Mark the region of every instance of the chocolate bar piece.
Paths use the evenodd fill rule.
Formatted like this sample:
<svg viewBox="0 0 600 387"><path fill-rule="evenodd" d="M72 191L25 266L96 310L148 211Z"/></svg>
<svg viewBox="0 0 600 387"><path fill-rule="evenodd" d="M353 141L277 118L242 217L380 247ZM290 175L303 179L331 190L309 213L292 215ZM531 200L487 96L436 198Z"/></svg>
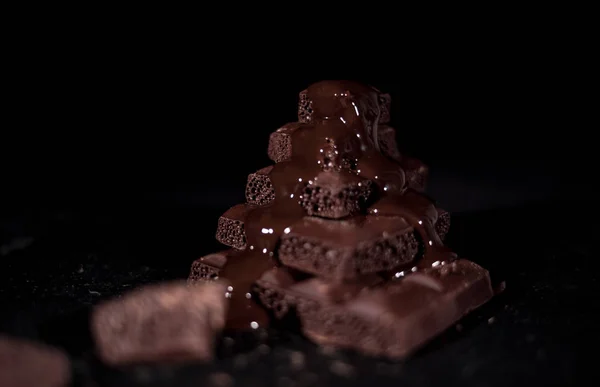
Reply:
<svg viewBox="0 0 600 387"><path fill-rule="evenodd" d="M262 169L248 176L245 194L246 196L247 203L259 206L263 206L271 203L275 198L275 191L270 179L269 174L273 167L269 166Z"/></svg>
<svg viewBox="0 0 600 387"><path fill-rule="evenodd" d="M219 272L223 269L227 262L229 256L234 254L239 251L231 249L207 255L196 260L192 263L190 273L188 277L188 283L194 283L200 281L210 281L217 280L219 276Z"/></svg>
<svg viewBox="0 0 600 387"><path fill-rule="evenodd" d="M371 181L346 173L321 172L315 179L308 182L305 187L301 196L300 203L308 215L337 219L357 213L364 209L367 202L372 192L373 185Z"/></svg>
<svg viewBox="0 0 600 387"><path fill-rule="evenodd" d="M420 192L425 191L425 185L428 175L428 167L419 160L405 155L401 155L397 146L395 129L387 125L381 125L378 130L378 139L381 152L392 159L399 163L401 168L405 171L406 179L408 187ZM293 149L292 135L301 125L297 123L290 123L272 133L269 139L268 153L270 159L276 162L290 161ZM341 161L348 163L352 161L355 157L345 157L345 155L340 155L341 158L346 159ZM270 193L266 192L261 194L269 198ZM351 165L344 169L355 170ZM342 146L344 149L347 145Z"/></svg>
<svg viewBox="0 0 600 387"><path fill-rule="evenodd" d="M359 275L392 269L410 262L414 259L418 249L418 244L411 226L402 217L368 216L356 216L347 220L331 220L307 217L292 225L286 234L282 235L279 251L279 259L285 265L298 270L337 280L346 280L355 278Z"/></svg>
<svg viewBox="0 0 600 387"><path fill-rule="evenodd" d="M269 136L268 153L269 158L275 162L282 162L291 158L292 152L292 135L297 129L301 127L301 124L297 122L293 122L285 125L278 129Z"/></svg>
<svg viewBox="0 0 600 387"><path fill-rule="evenodd" d="M321 345L353 349L370 355L402 358L411 353L456 322L466 314L489 300L493 295L488 272L473 262L461 259L420 272L412 273L398 279L381 283L376 281L371 284L345 284L331 283L319 277L297 282L285 269L267 272L257 283L261 300L280 300L274 304L281 310L295 307L304 334L313 341Z"/></svg>
<svg viewBox="0 0 600 387"><path fill-rule="evenodd" d="M67 387L71 381L71 369L69 360L66 354L61 350L25 340L0 335L0 386L7 387Z"/></svg>
<svg viewBox="0 0 600 387"><path fill-rule="evenodd" d="M121 298L105 302L95 307L91 322L91 328L97 347L100 358L108 364L115 365L134 363L162 361L207 361L212 359L214 340L218 332L224 328L228 302L225 296L227 284L220 281L208 282L199 282L188 286L184 281L154 285L148 285L132 291Z"/></svg>
<svg viewBox="0 0 600 387"><path fill-rule="evenodd" d="M240 250L244 250L246 246L246 236L244 230L244 220L247 214L252 208L244 204L239 204L232 207L228 210L219 218L216 233L216 239L221 243L227 246Z"/></svg>

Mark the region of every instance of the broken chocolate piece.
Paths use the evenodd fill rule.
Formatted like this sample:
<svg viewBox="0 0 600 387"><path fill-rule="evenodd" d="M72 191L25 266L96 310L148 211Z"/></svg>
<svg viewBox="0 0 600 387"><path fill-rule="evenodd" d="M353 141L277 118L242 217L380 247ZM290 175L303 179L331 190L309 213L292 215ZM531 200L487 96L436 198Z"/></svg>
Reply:
<svg viewBox="0 0 600 387"><path fill-rule="evenodd" d="M355 278L359 275L392 269L410 262L414 259L418 249L418 244L413 232L413 228L401 217L372 216L357 216L347 220L330 220L306 217L291 226L288 233L282 236L279 251L279 259L285 265L306 272L338 280L346 280Z"/></svg>
<svg viewBox="0 0 600 387"><path fill-rule="evenodd" d="M244 220L246 215L252 208L244 204L240 204L230 208L219 218L216 235L216 239L221 243L227 246L240 250L244 250L246 246L246 236L244 230Z"/></svg>
<svg viewBox="0 0 600 387"><path fill-rule="evenodd" d="M95 307L91 322L91 329L96 342L100 358L105 362L112 365L146 362L165 361L207 361L212 359L215 336L224 327L228 302L225 296L227 284L221 281L205 282L200 281L190 286L183 282L148 285L132 291L121 298L105 302Z"/></svg>
<svg viewBox="0 0 600 387"><path fill-rule="evenodd" d="M217 280L219 276L219 273L227 263L228 257L235 254L238 250L227 250L221 252L210 254L200 258L193 262L191 268L188 278L188 283L193 283L199 281L210 281Z"/></svg>
<svg viewBox="0 0 600 387"><path fill-rule="evenodd" d="M273 167L269 166L262 169L248 176L246 188L246 197L247 203L254 205L263 206L272 202L275 197L275 191L268 175Z"/></svg>
<svg viewBox="0 0 600 387"><path fill-rule="evenodd" d="M305 335L318 344L357 350L371 355L401 358L413 352L472 310L489 300L493 295L488 272L473 262L461 260L422 272L412 273L400 279L384 282L341 284L328 282L321 278L312 278L302 281L295 281L292 276L284 271L266 273L258 282L262 299L268 292L270 299L284 300L286 308L295 307Z"/></svg>
<svg viewBox="0 0 600 387"><path fill-rule="evenodd" d="M0 335L0 386L7 387L67 387L71 381L71 369L69 360L66 354L57 348L50 347L39 343L31 342L27 340L14 338Z"/></svg>
<svg viewBox="0 0 600 387"><path fill-rule="evenodd" d="M308 215L337 219L358 213L365 209L368 200L372 192L372 182L347 173L340 173L322 172L315 179L308 182L305 187L300 200L302 206Z"/></svg>
<svg viewBox="0 0 600 387"><path fill-rule="evenodd" d="M282 162L291 158L292 152L292 134L302 125L296 121L292 123L289 123L278 129L269 136L268 153L269 158L275 162Z"/></svg>

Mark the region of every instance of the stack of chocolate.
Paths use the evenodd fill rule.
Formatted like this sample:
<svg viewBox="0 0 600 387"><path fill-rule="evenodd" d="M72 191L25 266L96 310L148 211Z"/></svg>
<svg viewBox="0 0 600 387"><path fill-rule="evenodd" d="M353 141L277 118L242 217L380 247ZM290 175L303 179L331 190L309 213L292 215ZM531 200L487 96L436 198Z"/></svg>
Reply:
<svg viewBox="0 0 600 387"><path fill-rule="evenodd" d="M230 303L225 327L232 329L255 329L290 314L298 318L304 334L318 344L354 349L377 356L403 357L454 323L468 312L489 300L492 294L488 272L474 263L457 257L442 243L450 225L449 213L437 207L424 193L428 170L422 162L399 153L394 129L390 126L390 96L370 87L347 81L325 81L314 84L300 93L298 122L288 123L270 135L268 154L274 164L249 175L246 187L246 203L233 206L218 219L216 238L230 249L203 257L193 263L189 281L194 282L225 278L229 283L225 295Z"/></svg>

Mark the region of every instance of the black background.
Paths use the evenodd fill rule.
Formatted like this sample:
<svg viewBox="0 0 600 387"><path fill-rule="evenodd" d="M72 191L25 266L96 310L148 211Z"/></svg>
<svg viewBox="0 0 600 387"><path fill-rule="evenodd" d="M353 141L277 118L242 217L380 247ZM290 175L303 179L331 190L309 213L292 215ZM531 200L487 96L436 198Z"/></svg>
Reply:
<svg viewBox="0 0 600 387"><path fill-rule="evenodd" d="M30 237L27 247L2 255L2 332L55 344L72 354L78 377L117 385L149 380L169 386L200 382L216 372L228 372L238 385L270 384L285 385L294 376L284 351L303 351L319 386L344 382L485 385L511 385L532 380L537 385L576 384L584 371L583 345L596 337L598 279L595 268L594 174L592 168L596 145L590 115L589 52L560 34L481 37L443 41L443 35L426 43L393 44L407 38L394 35L366 55L360 49L322 44L325 54L296 45L284 54L280 45L218 44L205 36L197 41L128 36L105 40L101 35L75 39L72 31L65 36L37 34L6 60L12 70L4 74L5 100L0 146L2 157L1 241L5 247L17 238ZM257 347L256 338L243 338L252 367L236 369L237 357L222 349L217 364L181 370L157 368L111 371L95 362L86 323L88 307L142 283L186 276L191 260L220 248L213 238L217 217L230 206L242 201L246 175L269 164L266 154L269 133L295 118L297 93L314 81L341 78L366 82L392 95L392 119L401 149L431 166L430 194L455 215L448 243L461 254L489 268L495 281L507 280L507 292L466 321L463 333L448 333L402 366L349 353L326 355L296 335L280 335L268 340L270 355ZM334 362L350 364L353 372L335 372Z"/></svg>

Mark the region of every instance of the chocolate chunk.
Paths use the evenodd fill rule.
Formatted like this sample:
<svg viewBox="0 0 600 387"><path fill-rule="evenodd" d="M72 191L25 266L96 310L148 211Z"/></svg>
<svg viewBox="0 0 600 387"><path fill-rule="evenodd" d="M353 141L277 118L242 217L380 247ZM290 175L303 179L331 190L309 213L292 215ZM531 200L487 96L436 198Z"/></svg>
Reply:
<svg viewBox="0 0 600 387"><path fill-rule="evenodd" d="M21 339L13 338L0 335L0 386L7 387L67 387L71 381L71 369L69 360L66 354L61 350L38 343L31 342Z"/></svg>
<svg viewBox="0 0 600 387"><path fill-rule="evenodd" d="M361 212L365 207L372 192L373 185L371 181L346 173L321 172L315 179L308 182L305 187L301 196L300 203L308 215L337 219Z"/></svg>
<svg viewBox="0 0 600 387"><path fill-rule="evenodd" d="M262 169L248 176L245 194L246 196L247 203L260 206L266 205L272 202L275 197L275 191L268 174L274 167L270 166Z"/></svg>
<svg viewBox="0 0 600 387"><path fill-rule="evenodd" d="M227 284L219 281L187 285L183 282L149 285L132 291L121 298L105 302L95 307L91 322L91 328L97 347L100 358L105 362L112 365L146 362L195 361L207 361L212 359L214 340L218 332L224 327L228 302L225 296Z"/></svg>
<svg viewBox="0 0 600 387"><path fill-rule="evenodd" d="M437 220L435 224L435 230L439 236L441 240L444 240L450 228L451 220L450 213L440 208L437 208L438 215Z"/></svg>
<svg viewBox="0 0 600 387"><path fill-rule="evenodd" d="M298 121L302 123L308 123L313 122L315 118L324 118L341 117L344 109L353 104L358 108L364 109L363 113L368 113L379 123L383 124L389 122L390 118L390 114L391 98L389 94L384 94L373 88L360 85L353 82L339 81L323 81L312 85L307 89L299 93L298 114Z"/></svg>
<svg viewBox="0 0 600 387"><path fill-rule="evenodd" d="M228 257L239 251L236 250L226 250L224 251L207 255L196 260L192 263L190 273L188 277L188 282L193 283L199 281L210 281L218 279L219 273L227 263Z"/></svg>
<svg viewBox="0 0 600 387"><path fill-rule="evenodd" d="M251 209L251 207L244 204L239 204L228 209L219 219L216 234L216 239L221 243L227 246L240 250L244 250L246 246L246 236L244 230L244 220L246 215Z"/></svg>
<svg viewBox="0 0 600 387"><path fill-rule="evenodd" d="M381 152L398 163L405 172L407 185L408 187L420 192L425 191L425 185L428 174L428 167L419 160L402 154L400 152L397 145L395 129L387 125L380 125L378 131L378 141ZM276 162L290 161L293 149L292 134L302 126L298 123L289 123L270 135L269 142L268 151L270 159ZM342 159L339 163L344 170L356 171L356 165L344 165L353 163L355 159L355 152L344 151L337 157ZM355 145L348 142L336 147L342 149L349 148L355 148ZM262 194L268 196L268 191Z"/></svg>
<svg viewBox="0 0 600 387"><path fill-rule="evenodd" d="M297 282L285 271L266 273L258 282L263 295L268 288L271 298L285 299L286 307L295 306L304 334L318 344L357 350L370 355L401 358L411 353L452 325L467 313L489 300L493 295L488 272L473 262L461 259L423 272L412 273L397 280L383 282L341 284L328 282L320 277Z"/></svg>
<svg viewBox="0 0 600 387"><path fill-rule="evenodd" d="M306 272L337 280L355 279L358 275L392 269L401 265L408 263L414 259L418 249L418 244L413 232L413 228L402 217L372 216L356 216L347 220L330 220L306 217L291 226L288 233L282 236L279 251L279 259L285 265Z"/></svg>
<svg viewBox="0 0 600 387"><path fill-rule="evenodd" d="M269 158L275 162L280 162L288 160L292 154L292 135L297 129L301 127L301 124L297 122L293 122L287 124L273 132L269 137L268 152Z"/></svg>

